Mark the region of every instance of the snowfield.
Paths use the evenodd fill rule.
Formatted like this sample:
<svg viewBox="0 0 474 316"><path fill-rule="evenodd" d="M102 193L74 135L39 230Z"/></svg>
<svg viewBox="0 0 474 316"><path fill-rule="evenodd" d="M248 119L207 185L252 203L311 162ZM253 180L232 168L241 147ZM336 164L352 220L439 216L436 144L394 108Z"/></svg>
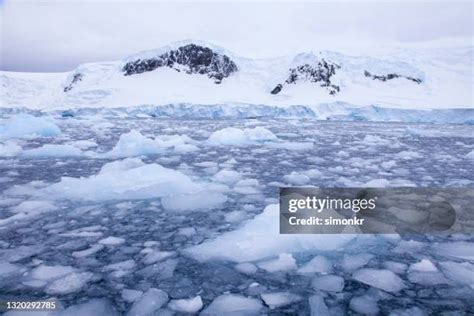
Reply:
<svg viewBox="0 0 474 316"><path fill-rule="evenodd" d="M59 310L51 315L144 315L182 313L211 315L302 314L326 315L369 314L421 315L455 311L467 314L474 313L472 302L474 291L474 237L470 235L280 235L278 231L278 193L281 186L304 185L330 187L379 186L473 187L474 128L471 124L388 122L318 120L313 116L293 116L294 112L310 114L301 108L281 110L263 106L253 110L268 115L262 117L233 109L228 112L177 106L160 108L51 111L47 115L32 111L4 110L0 119L0 299L15 297L19 293L32 299L56 299L60 301ZM161 114L180 108L184 117L169 118ZM241 114L240 119L226 119L224 113ZM201 114L191 119L191 113Z"/></svg>
<svg viewBox="0 0 474 316"><path fill-rule="evenodd" d="M140 53L115 61L84 64L69 72L51 74L0 72L0 108L15 108L22 107L44 111L53 109L129 107L151 105L191 104L198 105L235 104L262 105L285 107L293 105L316 106L316 112L323 112L334 104L347 104L352 108L371 106L399 109L432 109L473 108L472 92L474 87L472 71L473 49L472 45L436 48L408 48L389 51L383 56L354 56L332 51L322 51L306 52L291 56L263 59L252 59L239 56L209 43L194 41L182 41L159 49ZM238 68L217 84L206 75L191 71L186 64L157 68L152 71L144 71L124 76L124 66L130 62L148 60L189 45L194 45L229 58ZM289 80L291 70L299 67L303 69L320 69L323 73L324 80L318 82L303 71L295 81ZM335 74L327 74L320 64L335 66ZM280 83L283 89L278 94L271 94ZM337 93L330 94L328 88L336 88ZM186 56L189 61L194 57Z"/></svg>

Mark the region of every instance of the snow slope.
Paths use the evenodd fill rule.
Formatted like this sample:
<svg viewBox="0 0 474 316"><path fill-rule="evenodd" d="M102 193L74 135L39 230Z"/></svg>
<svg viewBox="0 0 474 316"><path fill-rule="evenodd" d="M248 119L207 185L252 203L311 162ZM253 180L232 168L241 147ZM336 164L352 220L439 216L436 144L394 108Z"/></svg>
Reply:
<svg viewBox="0 0 474 316"><path fill-rule="evenodd" d="M254 59L239 57L225 50L203 42L192 42L203 47L209 47L214 52L228 56L239 68L218 84L204 75L197 73L189 74L176 68L161 67L151 71L125 76L122 69L127 62L152 58L190 42L177 43L154 51L140 53L117 61L83 64L70 72L49 74L0 72L0 107L7 108L23 107L41 110L76 108L128 107L144 105L163 105L180 103L197 104L226 104L230 103L259 104L274 106L305 105L311 106L339 102L360 106L374 105L391 108L428 109L457 108L473 108L473 84L472 63L474 51L472 46L438 49L430 48L401 50L383 57L351 56L329 51L312 52L278 58ZM331 78L331 83L341 88L335 95L330 95L327 89L317 82L301 79L293 83L285 83L289 75L289 69L306 64L315 66L321 59L340 66ZM402 77L384 81L365 76L365 71L378 76L396 74ZM283 84L283 89L277 95L270 92L279 84ZM421 83L408 80L404 77L418 78Z"/></svg>

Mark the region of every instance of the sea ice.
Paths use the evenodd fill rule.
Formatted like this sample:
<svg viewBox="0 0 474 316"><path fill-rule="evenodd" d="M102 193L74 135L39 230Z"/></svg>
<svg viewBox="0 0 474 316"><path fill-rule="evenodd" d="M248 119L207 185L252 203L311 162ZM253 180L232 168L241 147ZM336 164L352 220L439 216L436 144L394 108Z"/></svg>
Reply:
<svg viewBox="0 0 474 316"><path fill-rule="evenodd" d="M257 315L263 307L260 300L249 298L240 295L232 294L224 294L214 299L211 303L200 315L209 315L216 316L227 315L231 316L246 315L246 316L253 315Z"/></svg>
<svg viewBox="0 0 474 316"><path fill-rule="evenodd" d="M22 147L20 146L16 143L12 141L6 141L2 143L0 143L0 157L11 157L19 155L22 151Z"/></svg>
<svg viewBox="0 0 474 316"><path fill-rule="evenodd" d="M334 275L325 275L321 276L315 276L312 280L312 286L315 290L319 290L331 292L339 292L343 290L344 286L344 278Z"/></svg>
<svg viewBox="0 0 474 316"><path fill-rule="evenodd" d="M366 284L383 290L389 292L396 293L400 291L406 287L403 280L390 270L378 269L367 268L363 268L353 273L352 278L358 281Z"/></svg>
<svg viewBox="0 0 474 316"><path fill-rule="evenodd" d="M123 244L125 241L125 239L120 237L108 236L110 237L107 237L98 241L99 244L113 246Z"/></svg>
<svg viewBox="0 0 474 316"><path fill-rule="evenodd" d="M310 310L311 316L329 316L331 315L327 306L325 303L324 298L320 295L313 295L309 297L308 302L309 300Z"/></svg>
<svg viewBox="0 0 474 316"><path fill-rule="evenodd" d="M279 204L273 204L266 207L264 211L238 229L221 235L214 239L184 250L185 253L200 261L204 261L212 259L221 259L239 262L253 261L276 256L283 253L294 253L307 251L324 250L335 250L340 249L356 236L350 234L340 235L317 235L293 234L285 235L279 233Z"/></svg>
<svg viewBox="0 0 474 316"><path fill-rule="evenodd" d="M312 273L331 273L333 269L333 266L330 260L329 261L326 257L319 255L318 255L297 270L297 272L301 274Z"/></svg>
<svg viewBox="0 0 474 316"><path fill-rule="evenodd" d="M228 127L223 129L216 131L211 134L208 139L208 143L212 145L223 145L240 146L256 144L271 141L277 140L277 138L272 132L267 129L262 127L258 127L245 129L240 129L232 127Z"/></svg>
<svg viewBox="0 0 474 316"><path fill-rule="evenodd" d="M377 300L367 295L365 295L361 296L353 297L350 302L349 306L351 309L357 313L365 315L377 315L379 314L379 310L377 302Z"/></svg>
<svg viewBox="0 0 474 316"><path fill-rule="evenodd" d="M186 299L181 299L171 300L168 304L168 308L175 311L183 313L196 313L203 307L203 303L201 297L197 296L192 298Z"/></svg>
<svg viewBox="0 0 474 316"><path fill-rule="evenodd" d="M92 279L93 275L88 272L75 272L65 276L61 278L57 279L47 286L46 292L52 294L66 294L79 291Z"/></svg>
<svg viewBox="0 0 474 316"><path fill-rule="evenodd" d="M254 264L247 262L243 262L245 263L239 263L233 267L236 269L236 270L242 273L252 275L250 274L254 274L257 272L257 268Z"/></svg>
<svg viewBox="0 0 474 316"><path fill-rule="evenodd" d="M232 185L236 183L240 180L241 180L242 176L239 172L232 170L227 170L225 169L218 172L218 173L214 175L214 179L219 182L224 183L230 185Z"/></svg>
<svg viewBox="0 0 474 316"><path fill-rule="evenodd" d="M29 157L68 157L81 156L83 151L71 145L63 144L65 145L51 144L46 144L40 147L23 151L23 155Z"/></svg>
<svg viewBox="0 0 474 316"><path fill-rule="evenodd" d="M258 267L265 270L269 272L286 271L293 270L297 268L296 263L296 261L291 254L283 253L282 252L277 259L273 259L265 261L258 263Z"/></svg>
<svg viewBox="0 0 474 316"><path fill-rule="evenodd" d="M11 117L0 124L0 138L12 138L35 137L50 137L55 136L61 133L59 127L55 124L54 120L48 117L37 117L27 114L22 113Z"/></svg>
<svg viewBox="0 0 474 316"><path fill-rule="evenodd" d="M301 296L288 292L276 292L274 293L267 293L261 294L261 298L265 303L267 305L272 309L288 305L301 300Z"/></svg>
<svg viewBox="0 0 474 316"><path fill-rule="evenodd" d="M167 293L159 289L151 288L143 294L138 300L136 300L127 314L129 316L134 316L153 315L153 313L159 309L165 304L167 303L169 299Z"/></svg>

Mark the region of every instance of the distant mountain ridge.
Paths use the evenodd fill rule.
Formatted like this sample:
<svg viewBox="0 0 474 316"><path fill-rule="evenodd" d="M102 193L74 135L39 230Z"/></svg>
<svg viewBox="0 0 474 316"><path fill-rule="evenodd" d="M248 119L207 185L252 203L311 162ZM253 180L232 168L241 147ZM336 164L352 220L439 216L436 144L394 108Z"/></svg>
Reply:
<svg viewBox="0 0 474 316"><path fill-rule="evenodd" d="M276 105L280 106L299 105L315 105L330 102L344 102L360 106L372 105L408 108L447 108L472 107L472 77L469 73L469 52L472 54L472 47L465 49L468 53L457 65L449 64L453 57L447 52L426 51L419 53L404 52L403 57L391 56L384 58L365 56L351 56L329 51L266 59L252 59L239 57L224 49L205 42L184 41L160 49L139 53L118 61L84 64L69 73L45 74L35 74L0 72L0 79L3 90L0 94L1 107L57 108L138 106L144 104L164 105L183 102L200 104L235 103ZM459 49L452 52L459 56Z"/></svg>

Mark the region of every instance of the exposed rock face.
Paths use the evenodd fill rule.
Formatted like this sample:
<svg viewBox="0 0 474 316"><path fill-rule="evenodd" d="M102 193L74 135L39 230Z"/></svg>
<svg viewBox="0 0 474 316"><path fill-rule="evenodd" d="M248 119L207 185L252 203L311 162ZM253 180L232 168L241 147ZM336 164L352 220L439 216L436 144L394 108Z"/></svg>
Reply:
<svg viewBox="0 0 474 316"><path fill-rule="evenodd" d="M331 95L333 95L340 91L340 87L336 85L331 82L331 77L335 75L337 69L340 69L340 66L334 63L329 62L323 59L322 59L315 65L304 64L294 68L289 68L290 75L285 81L286 84L294 84L300 81L308 81L312 82L317 83L322 87L326 87ZM270 92L273 94L278 94L283 88L283 84L279 84Z"/></svg>
<svg viewBox="0 0 474 316"><path fill-rule="evenodd" d="M216 53L209 48L193 44L182 46L175 50L171 50L159 56L149 59L140 59L126 63L123 68L124 75L132 75L154 70L160 67L169 67L179 71L184 71L189 74L205 74L217 84L221 83L222 80L238 70L237 65L226 55Z"/></svg>
<svg viewBox="0 0 474 316"><path fill-rule="evenodd" d="M364 75L367 77L374 79L372 80L377 80L384 81L391 80L397 78L404 78L408 80L412 81L418 84L419 84L423 81L420 79L407 76L403 76L395 73L391 73L386 75L379 75L371 74L370 72L366 71L364 71Z"/></svg>
<svg viewBox="0 0 474 316"><path fill-rule="evenodd" d="M82 73L75 73L70 83L65 87L64 87L63 91L66 92L70 91L74 86L77 82L82 81L83 75Z"/></svg>

